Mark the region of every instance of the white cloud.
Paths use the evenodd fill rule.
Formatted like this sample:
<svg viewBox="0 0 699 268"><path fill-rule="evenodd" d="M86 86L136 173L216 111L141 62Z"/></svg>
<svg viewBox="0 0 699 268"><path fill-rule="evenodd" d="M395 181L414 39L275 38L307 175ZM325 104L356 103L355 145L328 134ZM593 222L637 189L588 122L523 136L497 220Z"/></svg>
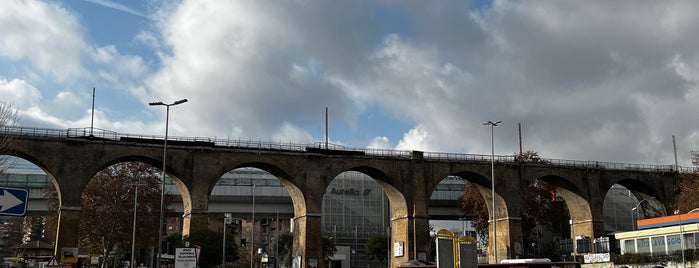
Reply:
<svg viewBox="0 0 699 268"><path fill-rule="evenodd" d="M300 9L300 3L273 4L241 2L186 1L162 22L162 33L172 53L164 56L162 69L147 82L148 93L163 99L189 98L186 109L195 112L186 114L182 120L196 122L199 127L191 134L208 135L215 133L222 135L239 135L266 139L274 137L283 137L308 139L308 129L321 126L324 107L332 107L334 112L344 121L351 120L351 102L329 82L326 73L328 59L316 61L316 51L312 51L310 45L319 41L302 36L312 34L298 18L313 11ZM305 134L288 135L287 129L303 130ZM343 40L327 40L335 43Z"/></svg>
<svg viewBox="0 0 699 268"><path fill-rule="evenodd" d="M396 149L483 153L489 151L489 129L481 125L486 120L504 120L496 130L496 153L509 154L518 150L517 122L523 123L525 148L537 150L544 157L576 158L602 160L667 161L665 144L673 132L682 132L680 124L668 122L685 110L696 72L683 60L698 57L691 44L699 42L691 33L699 30L684 11L691 7L673 4L638 5L621 2L495 2L492 8L476 12L457 5L435 3L431 6L389 3L384 6L404 16L406 30L380 32L382 18L360 20L361 16L380 5L346 4L340 8L295 2L282 4L185 1L161 22L163 34L171 52L164 57L164 67L147 84L147 91L163 98L190 98L184 121L197 122L201 133L224 133L230 135L301 138L310 135L308 129L319 129L323 107L330 106L341 124L360 130L359 115L374 104L394 119L416 123L401 137ZM370 140L370 146L387 146L389 138ZM311 12L322 7L321 15L310 16ZM633 10L620 14L614 10ZM289 136L284 129L294 129Z"/></svg>
<svg viewBox="0 0 699 268"><path fill-rule="evenodd" d="M423 125L419 125L403 135L403 138L401 139L395 149L402 150L412 150L431 151L435 151L429 143L434 142L432 139L433 137Z"/></svg>
<svg viewBox="0 0 699 268"><path fill-rule="evenodd" d="M26 107L30 107L38 105L41 99L41 94L35 87L23 80L15 79L8 81L4 79L0 78L0 95L4 101L11 103L15 108Z"/></svg>
<svg viewBox="0 0 699 268"><path fill-rule="evenodd" d="M40 74L62 81L82 75L84 71L81 65L81 55L85 45L81 36L82 29L76 18L58 4L30 1L11 0L3 2L3 7L0 11L0 35L0 57L5 57L17 62L28 61L32 69L38 70Z"/></svg>
<svg viewBox="0 0 699 268"><path fill-rule="evenodd" d="M382 136L384 137L376 137L371 140L367 146L367 148L380 149L393 149L393 147L388 137Z"/></svg>
<svg viewBox="0 0 699 268"><path fill-rule="evenodd" d="M53 3L10 1L0 11L0 25L13 25L0 28L0 58L6 67L0 67L0 90L14 99L36 120L59 126L86 125L88 118L85 107L88 96L76 88L91 88L85 84L96 83L111 88L128 107L97 108L96 119L102 127L161 133L163 111L144 107L143 99L168 102L187 97L189 102L171 109L171 132L177 135L208 136L301 142L312 141L322 137L324 107L331 108L336 141L369 141L369 147L385 148L398 139L397 149L478 153L490 153L490 129L481 124L488 120L503 120L495 130L497 154L510 154L518 150L517 123L522 122L524 150L536 150L544 157L607 161L658 163L671 163L669 139L675 134L683 165L688 163L688 153L699 141L699 120L693 116L699 100L699 23L691 11L699 9L699 3L677 1L648 3L596 1L494 1L492 8L470 10L467 3L360 2L256 1L252 2L187 0L159 9L157 27L141 30L133 39L154 49L162 64L149 66L141 56L122 53L118 44L90 44L76 15ZM363 125L369 116L374 120L400 120L400 129L392 129L393 124L376 123L378 131ZM381 115L365 115L379 110Z"/></svg>

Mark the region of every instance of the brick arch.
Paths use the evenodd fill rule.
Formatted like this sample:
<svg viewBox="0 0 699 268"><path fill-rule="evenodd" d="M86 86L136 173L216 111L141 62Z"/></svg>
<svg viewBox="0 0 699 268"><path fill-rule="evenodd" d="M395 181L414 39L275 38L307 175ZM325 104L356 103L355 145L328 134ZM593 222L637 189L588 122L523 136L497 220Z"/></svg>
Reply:
<svg viewBox="0 0 699 268"><path fill-rule="evenodd" d="M53 179L52 173L54 172L51 167L45 164L46 159L42 159L42 156L36 156L33 154L22 151L16 150L12 150L10 147L8 150L2 151L0 155L9 156L20 158L33 164L38 167L47 174Z"/></svg>
<svg viewBox="0 0 699 268"><path fill-rule="evenodd" d="M404 193L399 189L400 187L397 182L383 171L377 168L366 166L358 166L350 168L338 173L334 176L330 176L334 179L342 173L348 171L354 171L362 173L373 179L381 186L388 198L391 211L391 218L405 217L409 214L406 199ZM329 182L325 187L329 186Z"/></svg>
<svg viewBox="0 0 699 268"><path fill-rule="evenodd" d="M537 178L537 180L545 181L555 187L558 193L562 196L568 207L571 218L574 221L591 219L593 213L589 203L585 197L586 195L575 185L563 177L552 175Z"/></svg>
<svg viewBox="0 0 699 268"><path fill-rule="evenodd" d="M113 155L109 158L106 158L102 161L95 163L95 169L90 177L90 182L97 173L115 164L127 162L138 162L150 165L162 172L163 165L163 161L146 155L130 154L124 155ZM192 198L189 187L180 179L183 172L179 169L175 168L171 165L166 165L165 167L167 176L171 179L178 189L181 197L184 211L191 211L192 205Z"/></svg>
<svg viewBox="0 0 699 268"><path fill-rule="evenodd" d="M225 173L235 169L246 168L255 168L269 173L277 178L284 185L292 200L295 215L304 215L306 212L306 205L304 193L295 183L294 177L288 173L277 165L265 162L259 162L247 162L239 163L229 166L221 166L217 172L218 172L217 180L210 184L209 194L212 191L215 184Z"/></svg>
<svg viewBox="0 0 699 268"><path fill-rule="evenodd" d="M309 197L314 189L308 186L308 178L312 176L307 174L294 163L286 165L279 165L274 163L281 163L270 159L257 159L253 161L242 161L236 158L229 158L222 163L218 163L213 171L209 171L209 175L207 179L207 188L206 195L201 197L206 199L207 206L213 188L218 180L227 172L241 168L255 168L269 173L277 178L285 187L291 198L294 211L293 233L294 239L292 253L295 256L312 256L320 254L321 244L319 212L317 216L315 211L309 211L309 207L313 208L316 201ZM207 223L199 220L200 226Z"/></svg>
<svg viewBox="0 0 699 268"><path fill-rule="evenodd" d="M459 177L472 183L477 189L486 202L488 208L489 214L492 214L492 192L493 186L490 179L490 174L486 176L477 172L472 171L456 172L452 175ZM507 217L510 213L508 203L501 193L503 188L496 182L495 187L495 198L496 212L499 217ZM437 184L443 180L444 178L437 182ZM489 215L492 219L493 215ZM496 175L496 180L499 180Z"/></svg>
<svg viewBox="0 0 699 268"><path fill-rule="evenodd" d="M562 197L568 209L570 220L570 234L572 239L578 236L585 236L591 238L599 237L605 235L604 228L603 203L603 198L599 198L598 193L593 193L594 189L580 189L580 187L565 177L554 175L547 175L535 179L544 181L554 186L556 190Z"/></svg>
<svg viewBox="0 0 699 268"><path fill-rule="evenodd" d="M639 203L646 217L657 217L669 215L668 211L672 211L665 204L673 201L662 197L658 191L643 181L629 178L627 178L616 181L616 183L628 189L638 202L645 199L646 201Z"/></svg>
<svg viewBox="0 0 699 268"><path fill-rule="evenodd" d="M496 173L495 180L495 213L493 213L493 185L491 181L490 166L486 168L474 169L454 172L446 176L433 179L433 191L440 182L449 176L456 176L470 182L472 186L476 188L485 202L490 220L489 229L489 248L497 247L498 255L495 261L494 249L488 252L489 259L493 262L497 262L502 259L515 258L514 248L517 241L521 241L521 227L520 218L518 217L520 208L512 204L517 204L517 198L521 191L509 191L506 183L510 177L515 175L507 173ZM494 231L494 227L497 227L497 232ZM497 239L497 245L493 245Z"/></svg>
<svg viewBox="0 0 699 268"><path fill-rule="evenodd" d="M47 175L57 192L58 197L59 207L61 205L62 195L61 186L54 175L52 170L49 166L45 165L43 161L37 158L32 154L20 151L8 150L4 151L2 155L16 157L25 160L38 167L47 174ZM84 189L85 185L82 186Z"/></svg>
<svg viewBox="0 0 699 268"><path fill-rule="evenodd" d="M390 259L391 267L399 266L397 265L410 259L407 256L415 256L416 252L429 252L429 228L427 212L427 203L419 197L414 196L411 202L406 195L413 194L416 186L402 176L403 170L384 169L363 165L354 165L349 164L346 166L331 170L329 178L333 179L344 172L350 171L354 171L362 173L368 176L378 183L382 188L388 199L391 212L390 227L391 232L389 245L396 243L404 243L406 254L402 257L394 257ZM328 182L325 187L329 186Z"/></svg>

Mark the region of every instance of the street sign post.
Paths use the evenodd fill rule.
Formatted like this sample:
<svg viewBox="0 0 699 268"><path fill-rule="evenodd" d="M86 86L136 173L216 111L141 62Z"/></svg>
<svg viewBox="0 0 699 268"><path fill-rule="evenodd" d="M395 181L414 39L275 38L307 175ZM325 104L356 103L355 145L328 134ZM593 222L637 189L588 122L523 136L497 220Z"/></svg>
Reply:
<svg viewBox="0 0 699 268"><path fill-rule="evenodd" d="M0 187L0 215L23 216L26 214L26 210L28 197L28 190L23 189Z"/></svg>
<svg viewBox="0 0 699 268"><path fill-rule="evenodd" d="M175 259L175 268L193 268L197 266L197 253L195 248L176 248Z"/></svg>

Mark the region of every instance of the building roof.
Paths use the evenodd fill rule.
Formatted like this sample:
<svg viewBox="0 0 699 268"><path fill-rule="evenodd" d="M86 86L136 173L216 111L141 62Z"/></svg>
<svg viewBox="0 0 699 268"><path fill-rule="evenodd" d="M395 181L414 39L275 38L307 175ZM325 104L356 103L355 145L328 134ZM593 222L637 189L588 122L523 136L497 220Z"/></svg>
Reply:
<svg viewBox="0 0 699 268"><path fill-rule="evenodd" d="M699 223L699 213L688 213L686 214L679 214L667 216L652 218L638 220L637 223L638 229L641 230L662 227L672 226L676 226L682 224L695 223Z"/></svg>

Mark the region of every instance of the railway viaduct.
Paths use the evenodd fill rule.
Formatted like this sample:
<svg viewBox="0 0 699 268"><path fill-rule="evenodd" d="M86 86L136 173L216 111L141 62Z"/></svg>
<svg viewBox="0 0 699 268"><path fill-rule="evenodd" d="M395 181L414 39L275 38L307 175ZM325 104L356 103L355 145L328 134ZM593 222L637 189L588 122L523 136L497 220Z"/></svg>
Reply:
<svg viewBox="0 0 699 268"><path fill-rule="evenodd" d="M357 171L369 175L382 186L390 201L391 215L391 253L398 245L403 247L402 254L391 254L391 268L429 252L429 217L428 204L431 194L439 182L449 176L458 176L473 183L485 199L491 212L491 156L481 155L364 149L348 149L325 144L301 145L176 137L167 139L166 173L174 180L180 190L185 213L192 213L184 221L183 231L186 236L191 229L207 227L209 197L214 186L224 173L237 168L252 167L264 170L274 175L284 184L292 199L294 211L294 242L293 255L302 257L303 268L311 257L321 261L321 202L327 186L340 172ZM493 233L497 234L498 259L513 258L515 247L522 241L521 208L523 192L536 180L543 180L554 185L565 200L570 212L571 236L598 237L604 235L602 207L606 192L613 184L620 184L628 188L639 199L653 196L660 213L665 215L674 200L674 185L677 173L673 166L620 164L590 161L573 161L549 159L543 162L516 162L513 156L494 156L495 215L490 215L491 221L497 221L497 232L493 232L491 224L489 249L493 247ZM12 138L10 148L1 154L15 156L28 160L42 169L52 178L59 194L59 229L56 242L56 251L63 247L77 246L82 191L94 175L108 166L125 161L139 161L158 167L163 167L163 137L125 134L93 129L72 129L64 130L8 127L0 129L0 136ZM490 262L494 261L494 254L489 252Z"/></svg>

